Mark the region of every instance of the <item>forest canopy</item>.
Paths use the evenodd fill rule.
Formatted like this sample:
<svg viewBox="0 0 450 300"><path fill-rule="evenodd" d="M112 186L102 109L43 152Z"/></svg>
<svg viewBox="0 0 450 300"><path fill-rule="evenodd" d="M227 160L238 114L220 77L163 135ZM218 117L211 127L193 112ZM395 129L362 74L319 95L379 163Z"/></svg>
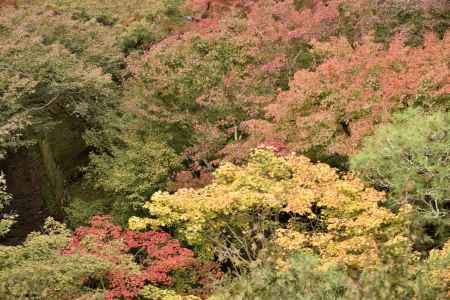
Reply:
<svg viewBox="0 0 450 300"><path fill-rule="evenodd" d="M447 0L126 0L0 0L0 299L212 300L229 299L364 299L432 300L450 297L450 6Z"/></svg>

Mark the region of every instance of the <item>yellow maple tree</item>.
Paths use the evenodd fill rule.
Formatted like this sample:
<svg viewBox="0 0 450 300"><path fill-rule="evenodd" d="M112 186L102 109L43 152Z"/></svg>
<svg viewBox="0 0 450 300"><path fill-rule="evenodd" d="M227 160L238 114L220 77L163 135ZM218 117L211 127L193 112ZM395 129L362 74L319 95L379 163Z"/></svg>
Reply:
<svg viewBox="0 0 450 300"><path fill-rule="evenodd" d="M266 245L275 246L283 252L302 250L318 254L326 261L343 264L356 268L376 265L381 256L380 251L385 248L408 247L409 242L403 235L407 220L406 216L408 209L403 209L398 215L381 206L385 200L384 194L366 186L357 178L351 174L342 175L328 165L321 163L313 163L306 157L292 155L282 158L268 148L258 148L252 152L246 165L240 167L227 162L216 171L213 183L201 189L182 189L174 194L159 191L144 206L149 212L149 218L132 217L129 221L130 228L137 230L148 227L174 230L177 236L206 255L215 255L221 258L237 255L247 259L257 257L257 252Z"/></svg>

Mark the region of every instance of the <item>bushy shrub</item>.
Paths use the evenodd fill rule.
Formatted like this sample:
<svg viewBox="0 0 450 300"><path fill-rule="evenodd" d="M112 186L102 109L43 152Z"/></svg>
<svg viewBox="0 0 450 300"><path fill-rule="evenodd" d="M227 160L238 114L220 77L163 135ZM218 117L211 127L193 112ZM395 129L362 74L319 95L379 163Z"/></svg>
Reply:
<svg viewBox="0 0 450 300"><path fill-rule="evenodd" d="M393 299L405 300L414 299L429 300L440 299L448 299L450 289L449 272L450 262L449 242L440 250L432 250L429 257L424 260L410 260L406 252L401 255L386 257L384 263L373 269L366 269L358 278L354 279L351 288L347 290L346 299L388 300Z"/></svg>
<svg viewBox="0 0 450 300"><path fill-rule="evenodd" d="M46 0L45 3L52 7L71 15L74 18L83 21L96 21L104 26L111 27L117 26L117 27L130 25L134 22L138 22L145 19L159 23L160 30L167 29L182 21L182 7L183 1L179 0L167 0L159 1L145 0L141 1L137 0L133 0L126 3L116 0L111 1L99 0L83 0L75 2L68 0Z"/></svg>
<svg viewBox="0 0 450 300"><path fill-rule="evenodd" d="M268 261L262 262L258 265L253 266L248 274L240 276L209 299L211 300L240 299L254 300L259 299L269 300L276 299L306 299L310 300L327 299L345 299L344 295L349 286L348 277L345 271L340 271L334 266L326 266L322 265L319 258L317 257L300 253L295 253L285 260L281 264L274 259Z"/></svg>
<svg viewBox="0 0 450 300"><path fill-rule="evenodd" d="M172 295L192 293L204 296L208 294L213 280L219 279L221 275L215 264L198 261L191 250L182 247L179 241L171 238L169 234L162 232L148 232L142 233L129 231L111 223L111 218L98 216L91 219L90 227L80 227L72 234L61 224L48 218L44 227L45 234L31 233L23 245L12 247L0 246L0 298L5 300L14 299L77 299L82 296L91 299L95 296L107 299L136 299L144 286L153 284L155 289L160 288L162 295L165 288L172 288L166 293Z"/></svg>
<svg viewBox="0 0 450 300"><path fill-rule="evenodd" d="M123 230L120 226L112 224L110 216L97 216L92 218L89 227L80 227L74 233L66 247L62 251L62 256L84 255L93 256L109 262L111 266L105 276L107 290L105 294L106 299L115 299L119 298L134 299L138 296L144 286L149 284L161 287L170 287L181 293L191 292L201 294L211 280L220 278L220 273L213 264L204 263L197 260L194 256L194 252L181 246L180 241L172 239L170 235L164 232L135 232L128 230Z"/></svg>
<svg viewBox="0 0 450 300"><path fill-rule="evenodd" d="M433 250L429 258L423 261L410 261L411 253L406 252L385 256L383 263L373 268L366 268L360 273L354 273L351 269L341 268L332 264L325 264L316 256L299 252L291 254L287 257L281 258L274 253L267 259L254 262L249 272L225 283L209 300L236 299L285 299L312 300L316 299L375 300L385 300L396 299L403 300L418 299L422 300L447 299L450 283L448 278L450 262L449 242L442 250Z"/></svg>
<svg viewBox="0 0 450 300"><path fill-rule="evenodd" d="M112 208L112 213L116 221L126 224L128 218L133 214L140 211L145 199L149 197L155 192L165 187L170 174L179 167L179 157L172 148L162 142L158 142L155 137L147 137L143 139L132 136L124 136L124 145L112 146L111 152L102 154L91 154L91 162L90 175L97 188L99 188L110 194L110 200Z"/></svg>
<svg viewBox="0 0 450 300"><path fill-rule="evenodd" d="M182 295L178 294L172 290L168 289L162 289L155 286L147 285L141 291L139 295L142 299L147 300L200 300L201 298L191 295Z"/></svg>
<svg viewBox="0 0 450 300"><path fill-rule="evenodd" d="M78 227L87 225L92 217L96 215L108 213L111 209L110 207L111 203L103 198L97 199L84 200L77 198L72 198L70 202L64 207L64 211L66 215L65 220L69 227L73 229Z"/></svg>
<svg viewBox="0 0 450 300"><path fill-rule="evenodd" d="M419 109L410 109L394 115L392 123L384 126L376 131L375 135L366 139L363 150L351 160L352 169L369 183L380 189L388 191L389 198L397 208L406 202L413 205L417 213L413 222L421 228L422 233L416 233L419 245L428 249L433 246L440 245L448 239L449 235L450 191L449 187L450 179L450 113L446 112L427 113Z"/></svg>
<svg viewBox="0 0 450 300"><path fill-rule="evenodd" d="M302 300L349 299L344 296L349 286L349 280L347 274L333 266L323 266L317 257L300 253L296 253L280 265L275 260L260 262L260 265L252 268L249 273L238 278L231 284L224 287L222 291L209 298L209 300L268 300L283 299Z"/></svg>
<svg viewBox="0 0 450 300"><path fill-rule="evenodd" d="M127 54L135 50L142 50L152 42L156 42L152 32L150 32L148 28L148 24L143 24L139 23L134 25L131 27L127 28L127 31L122 40L121 47L122 51Z"/></svg>
<svg viewBox="0 0 450 300"><path fill-rule="evenodd" d="M62 225L48 219L44 227L46 234L31 233L23 245L12 247L0 246L0 298L7 300L20 299L72 299L92 291L86 283L89 279L101 281L104 275L111 267L111 263L91 255L82 255L62 256L59 251L68 244L69 238L69 232Z"/></svg>
<svg viewBox="0 0 450 300"><path fill-rule="evenodd" d="M450 241L448 241L443 245L442 249L435 249L431 250L430 255L426 262L418 268L418 275L416 281L415 292L418 296L418 299L447 299L450 295Z"/></svg>

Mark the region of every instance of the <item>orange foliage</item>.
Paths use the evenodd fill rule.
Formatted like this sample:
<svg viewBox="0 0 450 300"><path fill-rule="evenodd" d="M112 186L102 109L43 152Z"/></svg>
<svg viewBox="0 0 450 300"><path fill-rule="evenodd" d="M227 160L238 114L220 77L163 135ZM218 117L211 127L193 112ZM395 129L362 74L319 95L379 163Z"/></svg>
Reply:
<svg viewBox="0 0 450 300"><path fill-rule="evenodd" d="M404 40L400 34L385 51L382 45L367 41L354 50L345 39L334 39L323 43L315 42L315 48L329 51L330 57L314 71L304 70L297 71L289 84L290 90L279 93L275 102L267 106L267 114L277 122L295 150L305 150L314 145L320 144L328 146L328 151L344 154L352 154L364 136L370 133L378 124L389 120L393 109L414 104L432 105L433 97L449 95L450 87L450 72L448 68L448 53L450 53L450 38L447 34L443 40L439 40L432 34L426 34L424 48L409 48L404 46Z"/></svg>
<svg viewBox="0 0 450 300"><path fill-rule="evenodd" d="M0 0L0 7L11 6L16 8L18 7L17 4L17 0Z"/></svg>
<svg viewBox="0 0 450 300"><path fill-rule="evenodd" d="M187 158L194 161L211 160L223 157L234 162L241 162L252 149L268 139L278 139L288 143L291 151L306 151L317 145L329 152L347 155L353 153L363 137L370 133L377 124L388 121L392 110L431 97L449 93L447 58L449 39L447 34L442 41L430 33L424 36L424 48L409 48L404 46L407 27L394 27L392 33L401 31L389 46L375 43L371 32L380 21L388 17L390 5L402 6L404 2L387 1L382 3L365 0L287 0L283 1L269 0L254 1L248 0L189 0L186 5L194 13L189 22L172 35L151 48L146 56L135 61L130 60L130 70L138 77L143 77L149 92L160 90L163 95L186 74L214 66L199 79L192 80L192 88L180 87L175 94L187 102L195 102L196 112L172 109L166 113L159 103L152 103L149 96L142 97L148 110L171 122L185 122L194 130L195 142L185 152ZM225 57L233 63L222 68L216 64L218 60L192 54L192 41L195 37L209 46L224 40L231 46ZM441 0L412 1L409 8L421 10L425 14L427 9L439 7ZM227 110L222 117L206 121L209 110ZM181 66L173 70L163 61L169 57L169 63L176 62ZM219 83L211 83L216 75L221 77ZM228 70L219 76L215 71L222 69ZM208 53L214 53L212 45ZM143 66L151 65L148 71ZM338 34L346 37L335 38ZM434 27L426 23L427 28ZM325 57L329 58L321 65Z"/></svg>

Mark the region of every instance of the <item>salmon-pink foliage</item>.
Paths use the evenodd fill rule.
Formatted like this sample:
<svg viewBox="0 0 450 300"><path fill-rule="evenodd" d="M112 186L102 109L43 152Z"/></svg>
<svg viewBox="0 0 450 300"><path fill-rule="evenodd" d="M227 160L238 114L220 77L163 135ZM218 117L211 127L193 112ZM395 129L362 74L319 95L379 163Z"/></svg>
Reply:
<svg viewBox="0 0 450 300"><path fill-rule="evenodd" d="M423 48L409 48L404 46L404 40L400 34L385 51L380 44L367 41L354 50L345 39L333 39L329 42L315 42L315 48L327 50L330 57L315 70L301 70L296 72L289 84L289 90L278 93L276 101L266 107L267 114L275 120L295 150L304 150L314 145L326 145L329 151L344 154L353 153L363 137L370 133L378 124L389 120L393 109L414 105L431 106L442 97L448 97L450 90L450 72L448 66L448 53L450 53L450 38L447 34L442 41L431 34L426 34Z"/></svg>
<svg viewBox="0 0 450 300"><path fill-rule="evenodd" d="M354 152L362 138L378 124L387 121L393 109L413 103L414 97L422 99L444 94L446 90L448 35L440 39L428 29L434 28L430 20L431 11L444 15L446 10L439 5L441 0L419 1L407 1L331 0L222 0L191 0L186 3L192 14L189 21L169 37L151 47L145 56L129 58L130 70L135 78L130 85L129 106L141 115L157 116L157 122L180 124L192 131L191 140L183 145L183 157L192 164L190 171L200 173L209 172L214 161L223 158L237 163L245 160L250 150L270 139L282 140L294 151L305 151L312 147L319 146L327 151L347 155ZM198 177L185 173L177 175L175 186L200 186ZM390 27L383 40L375 32L384 19ZM412 36L423 41L423 47L411 48L405 46ZM411 28L411 18L417 15L421 25ZM400 22L396 18L403 13L408 19Z"/></svg>

